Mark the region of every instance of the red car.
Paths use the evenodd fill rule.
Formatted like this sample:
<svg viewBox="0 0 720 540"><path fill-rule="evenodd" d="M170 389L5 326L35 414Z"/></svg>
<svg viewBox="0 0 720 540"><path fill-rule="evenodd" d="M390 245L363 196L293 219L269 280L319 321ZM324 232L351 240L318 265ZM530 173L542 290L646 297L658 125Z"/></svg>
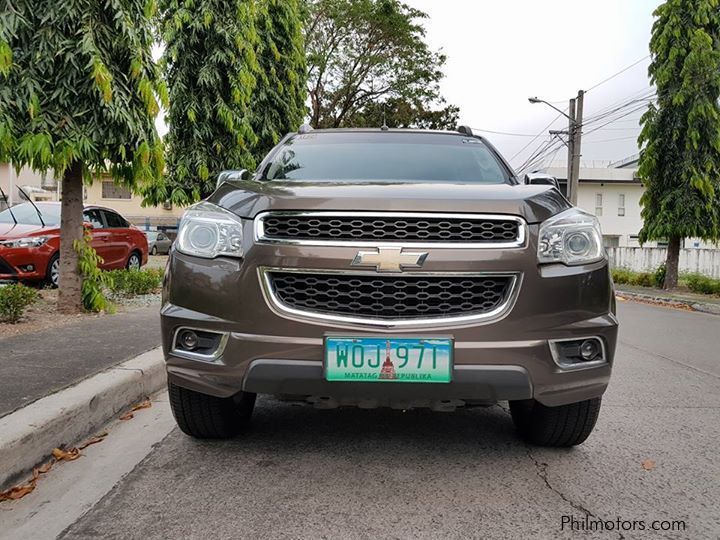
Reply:
<svg viewBox="0 0 720 540"><path fill-rule="evenodd" d="M58 284L59 276L60 221L61 205L56 202L39 202L34 205L26 202L0 212L0 281L44 281L55 288ZM91 227L92 245L103 260L102 269L137 269L148 262L148 246L146 236L115 211L104 207L88 206L84 210L84 222Z"/></svg>

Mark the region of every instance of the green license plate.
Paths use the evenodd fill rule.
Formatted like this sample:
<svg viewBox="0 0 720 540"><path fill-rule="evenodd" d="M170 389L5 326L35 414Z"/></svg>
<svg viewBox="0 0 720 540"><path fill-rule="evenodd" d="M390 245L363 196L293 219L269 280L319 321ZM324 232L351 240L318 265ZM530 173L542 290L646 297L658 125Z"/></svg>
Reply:
<svg viewBox="0 0 720 540"><path fill-rule="evenodd" d="M325 376L328 381L381 382L446 383L451 381L453 348L451 338L386 338L364 337L325 337Z"/></svg>

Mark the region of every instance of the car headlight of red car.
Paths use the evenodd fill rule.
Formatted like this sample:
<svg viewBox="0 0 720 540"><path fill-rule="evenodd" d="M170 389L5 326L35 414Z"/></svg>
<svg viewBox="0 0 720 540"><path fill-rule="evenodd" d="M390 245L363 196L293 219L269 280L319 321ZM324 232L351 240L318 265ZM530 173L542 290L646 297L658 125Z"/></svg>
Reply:
<svg viewBox="0 0 720 540"><path fill-rule="evenodd" d="M0 241L0 247L17 248L38 247L44 244L50 238L46 236L37 236L35 237L30 237L8 240Z"/></svg>

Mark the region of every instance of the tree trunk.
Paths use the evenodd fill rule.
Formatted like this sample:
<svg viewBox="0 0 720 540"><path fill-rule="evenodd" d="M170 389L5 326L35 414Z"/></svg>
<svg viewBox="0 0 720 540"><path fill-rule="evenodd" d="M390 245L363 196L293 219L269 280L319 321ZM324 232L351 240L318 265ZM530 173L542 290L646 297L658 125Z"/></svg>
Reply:
<svg viewBox="0 0 720 540"><path fill-rule="evenodd" d="M665 280L664 281L663 288L667 290L676 288L678 284L679 250L680 252L681 238L676 236L669 238L667 251Z"/></svg>
<svg viewBox="0 0 720 540"><path fill-rule="evenodd" d="M60 271L58 305L58 310L63 313L74 314L82 311L82 279L78 267L78 254L73 245L76 240L81 240L83 236L83 195L82 164L76 161L65 171L62 181L61 224L60 247Z"/></svg>

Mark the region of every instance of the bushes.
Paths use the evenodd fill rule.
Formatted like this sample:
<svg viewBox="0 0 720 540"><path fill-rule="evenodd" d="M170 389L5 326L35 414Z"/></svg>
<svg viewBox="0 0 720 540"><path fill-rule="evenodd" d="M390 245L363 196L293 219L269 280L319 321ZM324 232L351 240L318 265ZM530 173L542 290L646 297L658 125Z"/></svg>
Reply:
<svg viewBox="0 0 720 540"><path fill-rule="evenodd" d="M683 276L683 277L689 289L694 292L704 294L713 294L720 295L720 279L714 279L698 273L693 273Z"/></svg>
<svg viewBox="0 0 720 540"><path fill-rule="evenodd" d="M652 273L644 272L637 272L624 268L617 268L611 269L613 280L616 284L623 284L647 287L662 287L665 276L665 265L663 264ZM698 273L691 273L680 275L680 283L687 286L693 292L704 294L711 294L720 295L720 279L714 279Z"/></svg>
<svg viewBox="0 0 720 540"><path fill-rule="evenodd" d="M12 284L0 288L0 320L11 323L15 323L19 321L28 307L37 301L38 297L38 292L34 289L18 284Z"/></svg>
<svg viewBox="0 0 720 540"><path fill-rule="evenodd" d="M612 273L613 281L617 284L624 284L648 287L658 287L662 286L662 282L657 283L657 270L655 273L641 272L637 272L624 268L613 268Z"/></svg>
<svg viewBox="0 0 720 540"><path fill-rule="evenodd" d="M109 281L108 287L113 294L117 296L130 296L150 294L160 287L164 272L160 269L143 269L141 270L115 270L108 272Z"/></svg>

